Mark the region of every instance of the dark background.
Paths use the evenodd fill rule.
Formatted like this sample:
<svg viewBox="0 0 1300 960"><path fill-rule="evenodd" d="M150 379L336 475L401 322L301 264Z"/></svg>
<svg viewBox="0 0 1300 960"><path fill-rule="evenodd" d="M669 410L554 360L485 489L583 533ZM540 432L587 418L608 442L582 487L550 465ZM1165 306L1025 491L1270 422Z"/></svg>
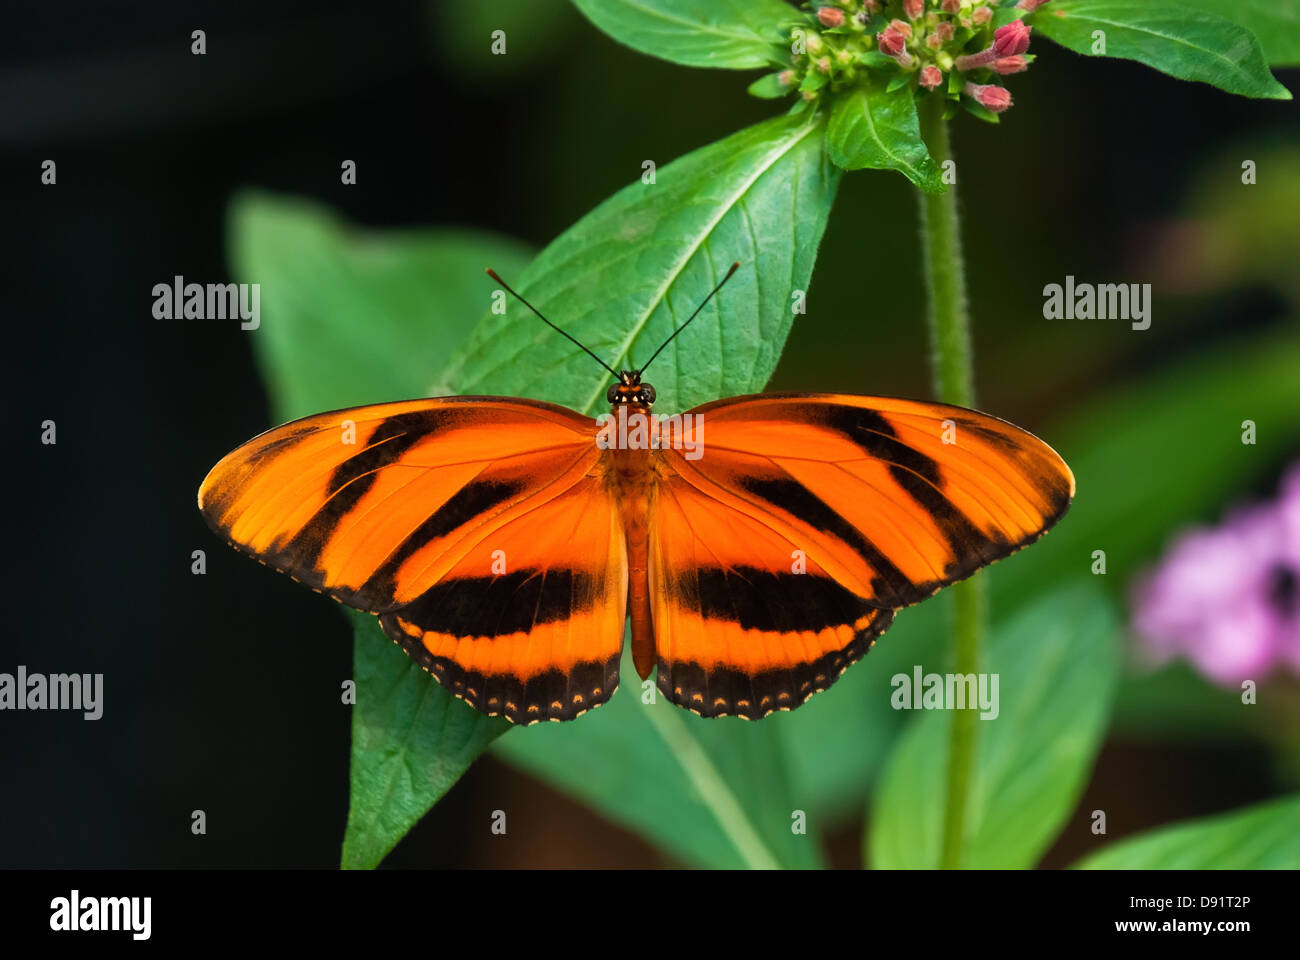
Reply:
<svg viewBox="0 0 1300 960"><path fill-rule="evenodd" d="M0 714L0 867L336 866L346 813L350 718L337 693L351 671L351 631L333 605L222 547L194 509L198 481L222 454L269 424L266 398L238 325L152 318L152 286L180 274L204 283L230 280L223 218L232 192L245 185L316 198L365 226L461 225L498 231L541 246L654 160L661 164L780 109L744 95L748 75L681 68L621 49L560 0L554 16L524 16L502 4L512 54L493 59L469 4L398 2L333 6L309 0L250 3L9 0L0 16L0 188L5 216L6 370L3 408L9 527L1 671L104 673L105 716L95 723L68 712ZM1041 277L1112 278L1149 259L1208 158L1235 144L1295 141L1297 106L1240 99L1120 61L1086 61L1040 40L1037 65L1014 83L1017 104L998 129L962 116L957 129L982 405L1032 429L1074 401L1186 352L1286 322L1295 312L1278 288L1249 278L1156 301L1161 321L1142 337L1121 324L1041 322ZM795 325L775 386L925 396L928 386L913 197L903 178L885 173L845 176L814 279L817 321ZM654 849L492 758L480 761L386 862L390 865L653 865L663 862ZM1233 807L1271 793L1268 757L1247 747L1166 748L1113 742L1103 754L1092 785L1134 781L1133 828ZM467 828L504 793L526 796L506 838ZM836 864L856 864L857 824L834 838ZM351 188L338 183L343 157L365 172ZM208 836L190 835L191 810L207 811ZM190 30L206 30L208 54L190 55ZM192 550L208 551L207 576L190 575ZM40 445L40 423L57 421L58 445ZM40 184L42 160L57 161L57 186ZM1222 176L1239 177L1240 159L1229 159Z"/></svg>

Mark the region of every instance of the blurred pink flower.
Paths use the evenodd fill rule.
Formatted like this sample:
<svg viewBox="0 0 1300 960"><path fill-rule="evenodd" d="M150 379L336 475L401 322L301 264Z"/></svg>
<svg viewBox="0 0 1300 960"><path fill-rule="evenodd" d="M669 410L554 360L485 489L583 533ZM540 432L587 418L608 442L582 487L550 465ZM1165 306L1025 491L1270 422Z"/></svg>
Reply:
<svg viewBox="0 0 1300 960"><path fill-rule="evenodd" d="M1180 656L1190 660L1202 674L1220 685L1238 687L1243 680L1260 680L1275 668L1286 667L1300 674L1300 464L1295 464L1284 477L1276 500L1235 509L1218 527L1189 530L1175 541L1157 568L1140 577L1135 585L1133 625L1146 658L1158 664Z"/></svg>

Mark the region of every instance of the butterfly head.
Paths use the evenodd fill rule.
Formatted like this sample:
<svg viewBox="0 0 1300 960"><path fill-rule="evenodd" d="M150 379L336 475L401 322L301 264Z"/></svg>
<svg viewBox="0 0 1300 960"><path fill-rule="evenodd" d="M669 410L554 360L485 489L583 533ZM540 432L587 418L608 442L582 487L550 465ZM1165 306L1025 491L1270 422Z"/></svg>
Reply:
<svg viewBox="0 0 1300 960"><path fill-rule="evenodd" d="M655 402L656 392L653 386L647 382L642 382L640 371L625 371L618 375L618 381L610 386L607 392L607 401L616 408L622 405L633 405L642 406L648 409Z"/></svg>

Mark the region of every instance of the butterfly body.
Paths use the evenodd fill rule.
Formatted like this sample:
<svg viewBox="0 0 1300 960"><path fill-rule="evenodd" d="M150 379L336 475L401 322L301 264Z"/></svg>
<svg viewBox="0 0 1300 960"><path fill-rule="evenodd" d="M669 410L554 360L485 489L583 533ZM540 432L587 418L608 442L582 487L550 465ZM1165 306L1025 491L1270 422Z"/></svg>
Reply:
<svg viewBox="0 0 1300 960"><path fill-rule="evenodd" d="M199 506L209 524L233 545L344 603L375 614L386 633L451 692L483 711L519 723L572 719L613 696L628 619L634 665L671 701L705 716L758 717L797 706L833 683L888 627L897 611L1036 539L1065 512L1075 487L1060 456L1031 434L986 414L933 403L831 394L758 395L720 400L662 421L652 413L654 388L625 372L608 392L611 414L599 421L551 403L503 397L455 397L380 404L315 415L269 431L236 449L213 468L199 490Z"/></svg>

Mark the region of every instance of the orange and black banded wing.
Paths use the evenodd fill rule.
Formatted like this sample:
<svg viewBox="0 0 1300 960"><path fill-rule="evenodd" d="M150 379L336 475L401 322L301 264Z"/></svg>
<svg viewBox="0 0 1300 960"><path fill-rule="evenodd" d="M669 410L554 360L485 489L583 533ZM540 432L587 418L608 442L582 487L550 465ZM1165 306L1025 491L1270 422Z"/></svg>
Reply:
<svg viewBox="0 0 1300 960"><path fill-rule="evenodd" d="M546 503L508 521L480 540L432 587L408 605L379 617L386 632L455 694L489 715L501 715L517 723L572 719L610 699L617 686L625 623L628 574L625 537L620 514L601 475L588 476Z"/></svg>
<svg viewBox="0 0 1300 960"><path fill-rule="evenodd" d="M622 646L626 575L623 542L610 494L599 478L602 456L595 443L596 421L551 404L502 398L446 398L360 407L308 417L269 431L236 449L213 468L199 490L199 506L208 523L234 546L343 603L378 615L390 636L457 694L485 711L518 720L569 717L581 711L571 699L556 708L559 693L581 689L586 708L609 698L608 665ZM583 555L552 539L569 519ZM591 518L574 517L577 503L585 503Z"/></svg>
<svg viewBox="0 0 1300 960"><path fill-rule="evenodd" d="M894 610L875 606L867 592L841 583L805 551L807 546L794 528L777 523L731 498L714 496L669 470L657 482L649 537L651 611L657 658L657 687L673 702L705 717L732 716L755 719L797 706L834 683L847 667L861 658L892 621Z"/></svg>
<svg viewBox="0 0 1300 960"><path fill-rule="evenodd" d="M671 479L660 481L651 551L655 578L665 586L655 626L662 690L676 701L710 715L721 711L761 716L772 706L756 686L745 709L725 687L782 667L793 679L778 688L795 705L834 680L890 622L892 610L914 604L1038 538L1063 515L1075 490L1072 474L1057 453L1032 435L992 416L946 405L847 395L762 395L704 404L686 424L703 455L692 461L676 448L662 452ZM751 561L744 559L751 544L764 544Z"/></svg>

